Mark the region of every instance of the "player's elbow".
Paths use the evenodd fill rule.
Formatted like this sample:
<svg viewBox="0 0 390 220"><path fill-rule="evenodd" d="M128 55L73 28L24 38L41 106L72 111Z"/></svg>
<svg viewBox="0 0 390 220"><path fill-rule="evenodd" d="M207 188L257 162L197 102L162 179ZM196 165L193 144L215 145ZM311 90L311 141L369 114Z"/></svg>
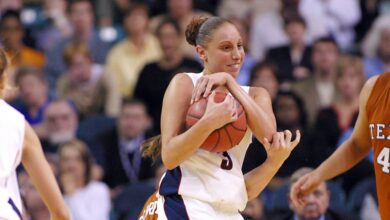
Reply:
<svg viewBox="0 0 390 220"><path fill-rule="evenodd" d="M167 169L170 170L171 170L178 166L178 165L173 156L169 151L165 150L163 149L165 148L162 148L161 155L162 162Z"/></svg>

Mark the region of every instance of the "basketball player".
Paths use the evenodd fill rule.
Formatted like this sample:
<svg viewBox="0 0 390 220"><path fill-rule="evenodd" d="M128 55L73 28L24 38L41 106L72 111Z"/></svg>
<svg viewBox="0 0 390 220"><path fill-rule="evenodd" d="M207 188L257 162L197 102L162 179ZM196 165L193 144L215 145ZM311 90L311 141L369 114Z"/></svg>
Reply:
<svg viewBox="0 0 390 220"><path fill-rule="evenodd" d="M235 80L239 72L245 55L241 37L235 26L226 19L215 17L203 18L195 17L188 26L186 32L186 38L189 43L194 46L204 64L204 71L198 74L192 73L183 73L175 75L167 89L163 102L161 125L161 156L164 164L168 170L162 178L157 196L157 209L158 219L243 219L239 212L245 208L247 201L257 197L277 171L299 141L301 135L297 132L296 138L293 142L291 131L277 132L269 94L262 88L241 87ZM244 137L238 145L227 151L219 154L199 149L201 145L213 131L237 119L236 109L234 103L234 98L240 102L246 113L248 128ZM264 145L268 155L267 160L260 166L245 175L240 171L247 148L252 138L252 132ZM191 102L197 100L203 94L209 97L205 113L194 126L185 131L185 118ZM211 90L218 86L224 86L229 94L222 103L214 103L215 92ZM150 142L148 151L153 152L160 145L157 139Z"/></svg>
<svg viewBox="0 0 390 220"><path fill-rule="evenodd" d="M356 164L368 154L372 145L374 152L374 163L379 209L381 219L386 220L390 219L390 146L390 73L386 73L369 79L364 86L360 94L359 115L352 134L333 154L316 169L310 173L302 177L292 186L291 195L293 202L300 204L305 203L305 197L323 181L330 179L348 170Z"/></svg>
<svg viewBox="0 0 390 220"><path fill-rule="evenodd" d="M40 143L34 131L21 114L8 105L3 99L0 99L0 132L1 136L0 141L0 219L5 220L22 220L22 207L15 170L21 161L24 166L48 208L51 214L51 219L56 220L65 220L70 219L69 214L51 169L44 157ZM5 70L7 66L6 57L4 51L0 49L0 92L4 89L5 81Z"/></svg>

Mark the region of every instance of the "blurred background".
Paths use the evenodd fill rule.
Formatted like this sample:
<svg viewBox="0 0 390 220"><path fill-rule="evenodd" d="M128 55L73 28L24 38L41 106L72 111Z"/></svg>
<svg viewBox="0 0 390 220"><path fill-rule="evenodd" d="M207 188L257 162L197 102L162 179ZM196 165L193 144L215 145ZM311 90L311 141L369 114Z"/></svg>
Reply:
<svg viewBox="0 0 390 220"><path fill-rule="evenodd" d="M193 47L186 43L184 37L185 28L193 16L220 16L230 19L239 29L245 44L246 57L237 81L242 85L259 86L266 88L272 97L278 130L301 130L304 138L259 198L250 202L243 214L246 219L293 219L294 214L312 219L325 215L327 219L378 219L372 155L366 158L350 171L328 182L313 199L311 206L315 207L315 212L309 207L292 207L287 196L290 184L301 167L316 167L331 154L350 134L358 113L358 96L364 82L370 77L390 70L390 1L384 0L116 0L0 0L0 47L7 52L10 66L7 70L6 101L22 113L38 134L74 219L115 220L136 219L146 199L155 191L164 168L159 161L155 163L140 156L140 145L145 139L160 133L160 118L163 94L173 76L181 72L202 72L202 65ZM50 219L47 211L25 172L20 167L19 178L25 209L25 219L36 220ZM248 150L243 167L244 174L265 161L266 154L259 142L254 140Z"/></svg>

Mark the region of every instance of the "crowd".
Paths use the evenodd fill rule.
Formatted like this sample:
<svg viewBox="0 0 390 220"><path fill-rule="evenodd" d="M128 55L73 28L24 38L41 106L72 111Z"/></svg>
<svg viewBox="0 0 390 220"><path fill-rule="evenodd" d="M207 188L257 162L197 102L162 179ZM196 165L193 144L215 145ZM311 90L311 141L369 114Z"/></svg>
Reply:
<svg viewBox="0 0 390 220"><path fill-rule="evenodd" d="M98 219L136 219L147 197L153 193L164 170L160 161L154 162L141 156L140 145L146 139L160 133L160 119L164 92L175 74L183 72L202 72L202 66L194 48L184 41L184 30L192 17L216 15L227 18L236 25L243 39L246 57L237 80L242 85L258 86L266 89L271 95L278 131L300 129L302 136L301 141L259 198L249 202L243 214L246 219L293 219L294 214L302 219L313 219L324 214L330 219L378 219L372 155L366 158L350 171L327 183L322 184L313 193L308 207L296 207L289 203L288 193L290 184L329 157L350 134L356 120L359 108L359 94L365 81L370 77L390 70L390 5L386 1L372 0L184 0L147 1L119 0L0 0L0 46L7 54L10 66L7 70L6 101L23 114L38 135L72 214L75 220ZM48 212L22 168L18 175L27 219L38 220L48 219ZM247 152L242 170L247 172L265 161L266 154L262 144L254 139Z"/></svg>

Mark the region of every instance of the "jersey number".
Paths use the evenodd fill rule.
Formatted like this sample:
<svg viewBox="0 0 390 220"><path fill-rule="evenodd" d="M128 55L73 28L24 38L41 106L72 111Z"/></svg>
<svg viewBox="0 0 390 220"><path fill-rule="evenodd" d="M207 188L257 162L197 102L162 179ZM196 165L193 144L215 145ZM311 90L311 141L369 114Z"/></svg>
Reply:
<svg viewBox="0 0 390 220"><path fill-rule="evenodd" d="M388 147L384 147L379 154L377 158L377 163L381 165L382 165L382 171L385 173L390 173L390 169L389 171L390 165L390 148Z"/></svg>
<svg viewBox="0 0 390 220"><path fill-rule="evenodd" d="M225 152L227 151L223 152L223 154L222 154L224 158L221 163L220 167L225 170L231 170L233 166L233 164L231 158L227 152Z"/></svg>

